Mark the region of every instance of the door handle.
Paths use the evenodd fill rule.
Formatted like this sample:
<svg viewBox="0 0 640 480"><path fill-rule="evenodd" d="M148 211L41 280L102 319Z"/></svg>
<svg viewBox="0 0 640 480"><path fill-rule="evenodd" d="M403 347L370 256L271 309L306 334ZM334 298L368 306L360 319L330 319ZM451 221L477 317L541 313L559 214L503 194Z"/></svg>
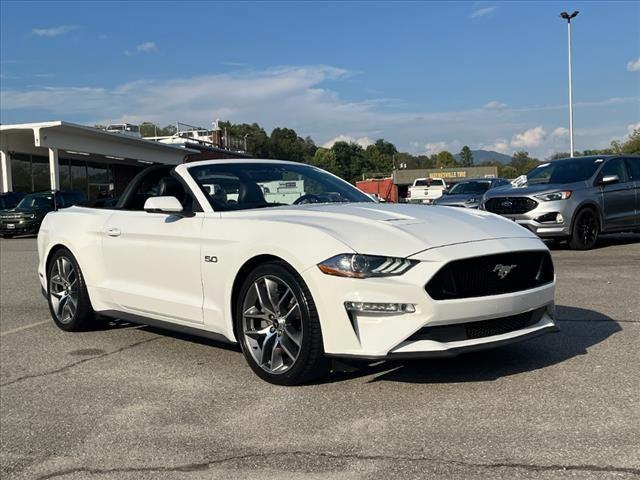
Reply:
<svg viewBox="0 0 640 480"><path fill-rule="evenodd" d="M120 236L121 234L121 230L118 228L108 228L106 232L108 236L115 237Z"/></svg>

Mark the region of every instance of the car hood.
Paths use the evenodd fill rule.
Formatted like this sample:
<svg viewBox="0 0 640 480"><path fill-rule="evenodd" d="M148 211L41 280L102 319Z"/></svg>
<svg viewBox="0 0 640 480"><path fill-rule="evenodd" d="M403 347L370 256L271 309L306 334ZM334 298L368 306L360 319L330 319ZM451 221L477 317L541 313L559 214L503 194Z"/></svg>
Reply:
<svg viewBox="0 0 640 480"><path fill-rule="evenodd" d="M537 238L533 233L511 221L490 213L471 209L455 209L443 207L405 204L350 203L348 204L318 204L289 207L279 207L239 212L227 212L232 217L309 226L324 232L345 244L358 253L407 257L422 251L447 245L501 238Z"/></svg>
<svg viewBox="0 0 640 480"><path fill-rule="evenodd" d="M444 195L436 200L435 199L434 204L440 205L457 204L465 203L468 199L477 198L478 200L483 196L480 194L460 194L458 195Z"/></svg>
<svg viewBox="0 0 640 480"><path fill-rule="evenodd" d="M10 215L14 215L18 214L19 215L30 214L35 213L34 209L17 208L13 208L11 209L1 210L0 212L0 216L5 214Z"/></svg>
<svg viewBox="0 0 640 480"><path fill-rule="evenodd" d="M518 187L506 186L492 189L485 193L485 198L509 196L529 196L543 193L559 191L560 190L573 190L585 188L587 182L575 182L577 183L565 184L548 184L526 185Z"/></svg>

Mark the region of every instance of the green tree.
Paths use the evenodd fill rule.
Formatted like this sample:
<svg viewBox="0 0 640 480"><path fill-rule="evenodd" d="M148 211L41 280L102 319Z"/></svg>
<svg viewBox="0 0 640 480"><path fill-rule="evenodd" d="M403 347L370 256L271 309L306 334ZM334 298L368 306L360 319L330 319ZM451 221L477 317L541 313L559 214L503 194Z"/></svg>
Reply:
<svg viewBox="0 0 640 480"><path fill-rule="evenodd" d="M473 166L474 162L473 159L473 155L470 149L466 144L461 150L460 155L460 162L461 166L466 167L468 167Z"/></svg>
<svg viewBox="0 0 640 480"><path fill-rule="evenodd" d="M336 174L335 161L335 156L334 152L330 149L324 148L317 148L314 154L314 156L309 159L308 163L315 166L331 172Z"/></svg>
<svg viewBox="0 0 640 480"><path fill-rule="evenodd" d="M427 155L421 155L417 157L417 159L419 164L419 168L424 169L430 169L435 168L435 155L431 157Z"/></svg>
<svg viewBox="0 0 640 480"><path fill-rule="evenodd" d="M257 158L270 158L270 140L264 129L256 123L250 124L245 123L239 124L232 124L231 122L225 121L218 124L219 128L226 132L227 135L240 139L244 139L246 134L247 145L247 149L250 154Z"/></svg>
<svg viewBox="0 0 640 480"><path fill-rule="evenodd" d="M353 183L361 179L364 172L371 171L371 163L367 161L362 148L358 144L343 142L336 142L331 148L335 158L333 173Z"/></svg>
<svg viewBox="0 0 640 480"><path fill-rule="evenodd" d="M630 134L627 141L620 143L615 148L612 141L612 146L616 153L627 154L640 154L640 128L635 128Z"/></svg>
<svg viewBox="0 0 640 480"><path fill-rule="evenodd" d="M454 157L449 151L443 151L438 153L432 157L434 165L434 168L449 168L456 167L457 163Z"/></svg>
<svg viewBox="0 0 640 480"><path fill-rule="evenodd" d="M526 173L541 163L537 159L531 158L527 151L517 151L513 156L511 161L509 165L513 167L516 172L516 176L518 176Z"/></svg>
<svg viewBox="0 0 640 480"><path fill-rule="evenodd" d="M140 133L142 137L166 136L170 136L176 133L176 125L168 125L164 127L159 126L151 122L145 122L140 125Z"/></svg>
<svg viewBox="0 0 640 480"><path fill-rule="evenodd" d="M390 173L394 166L393 163L394 157L397 153L397 149L393 144L382 139L378 139L374 144L368 146L365 151L365 156L366 162L375 173Z"/></svg>
<svg viewBox="0 0 640 480"><path fill-rule="evenodd" d="M400 169L400 165L406 165L406 169L415 169L420 168L420 163L419 158L405 152L400 152L395 155L395 167Z"/></svg>
<svg viewBox="0 0 640 480"><path fill-rule="evenodd" d="M270 138L270 158L274 158L284 160L298 161L299 162L303 161L306 147L305 141L296 134L295 130L287 128L275 128L272 132Z"/></svg>

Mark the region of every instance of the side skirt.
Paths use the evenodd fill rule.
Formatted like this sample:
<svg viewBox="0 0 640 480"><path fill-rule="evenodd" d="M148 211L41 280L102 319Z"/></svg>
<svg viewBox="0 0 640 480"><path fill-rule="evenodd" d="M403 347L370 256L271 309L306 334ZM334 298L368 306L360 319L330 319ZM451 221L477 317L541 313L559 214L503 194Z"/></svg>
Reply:
<svg viewBox="0 0 640 480"><path fill-rule="evenodd" d="M232 341L223 335L218 333L212 332L202 329L163 321L115 310L107 310L103 311L97 311L96 314L114 319L124 320L131 323L150 326L162 329L199 337L205 338L223 343L235 345L237 342Z"/></svg>

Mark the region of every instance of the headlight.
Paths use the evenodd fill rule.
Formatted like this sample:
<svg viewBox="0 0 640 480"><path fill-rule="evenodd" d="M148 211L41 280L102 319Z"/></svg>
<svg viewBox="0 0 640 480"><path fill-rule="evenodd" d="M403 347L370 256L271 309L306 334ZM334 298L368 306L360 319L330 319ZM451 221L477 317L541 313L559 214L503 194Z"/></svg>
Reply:
<svg viewBox="0 0 640 480"><path fill-rule="evenodd" d="M325 274L344 277L361 278L395 276L403 274L415 265L419 261L390 257L353 254L340 254L318 264L319 269Z"/></svg>
<svg viewBox="0 0 640 480"><path fill-rule="evenodd" d="M36 215L34 214L27 214L23 217L26 219L35 219Z"/></svg>
<svg viewBox="0 0 640 480"><path fill-rule="evenodd" d="M562 191L545 194L537 195L533 196L537 199L543 201L552 201L565 200L571 198L572 191L568 190L569 191Z"/></svg>

